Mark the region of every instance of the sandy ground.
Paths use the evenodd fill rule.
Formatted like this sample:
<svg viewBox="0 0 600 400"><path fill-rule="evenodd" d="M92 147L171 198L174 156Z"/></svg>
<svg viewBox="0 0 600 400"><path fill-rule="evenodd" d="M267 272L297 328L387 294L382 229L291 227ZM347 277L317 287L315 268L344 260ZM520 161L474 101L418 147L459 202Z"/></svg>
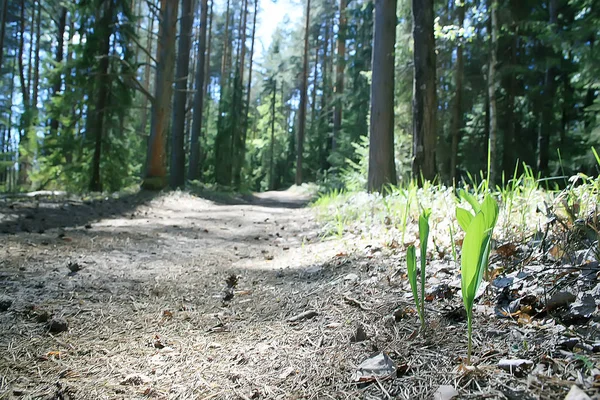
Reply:
<svg viewBox="0 0 600 400"><path fill-rule="evenodd" d="M310 210L299 208L309 200L305 196L289 192L269 192L235 204L221 204L180 193L155 197L145 194L99 202L64 201L50 202L5 202L0 228L0 281L4 299L12 303L8 311L0 314L0 398L57 397L71 393L71 397L91 399L154 396L160 398L241 398L265 391L261 396L286 397L286 392L266 384L294 365L291 357L276 346L278 341L287 341L279 325L289 328L285 318L304 311L309 301L293 291L281 298L281 285L288 291L303 274L319 270L322 263L333 256L336 250L330 245L317 239L318 232ZM224 302L226 279L231 273L239 276L232 301ZM67 321L68 332L51 333L46 318ZM81 269L73 273L68 265ZM270 369L271 377L263 376Z"/></svg>
<svg viewBox="0 0 600 400"><path fill-rule="evenodd" d="M431 399L443 384L458 389L456 399L563 399L579 377L589 388L596 373L583 362L595 362L597 356L588 356L582 361L560 349L558 331L543 326L521 326L517 321L494 319L487 310L476 310L475 355L480 367L474 370L460 370L466 343L464 320L446 311L462 309L461 299L450 289L448 299L436 300L427 307L430 330L420 336L405 277L396 273L404 264L399 250L348 238L323 239L311 210L303 207L309 198L296 191L264 193L235 201L215 202L178 192L158 195L143 193L94 201L82 199L26 200L3 199L0 203L0 399ZM384 350L397 366L396 379L378 381L366 386L354 382L352 377L361 361ZM497 363L502 358L527 358L546 369L534 376L498 370ZM456 272L443 260L430 265L431 274L456 280Z"/></svg>

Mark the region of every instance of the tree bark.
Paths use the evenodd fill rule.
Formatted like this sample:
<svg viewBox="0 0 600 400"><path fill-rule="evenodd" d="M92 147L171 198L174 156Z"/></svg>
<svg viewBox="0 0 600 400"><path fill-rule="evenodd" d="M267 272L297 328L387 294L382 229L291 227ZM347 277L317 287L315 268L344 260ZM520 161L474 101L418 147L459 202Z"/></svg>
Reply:
<svg viewBox="0 0 600 400"><path fill-rule="evenodd" d="M517 86L517 80L514 73L511 73L508 81L507 98L506 131L504 132L503 143L503 164L502 169L506 175L510 175L510 173L514 171L516 160L514 152L514 148L515 128L516 124L514 111ZM515 68L517 65L517 49L519 40L518 37L518 30L514 25L514 20L510 48L510 62L511 68Z"/></svg>
<svg viewBox="0 0 600 400"><path fill-rule="evenodd" d="M37 5L37 10L35 30L36 44L34 58L33 84L32 95L32 107L34 111L34 123L36 123L37 117L37 108L39 88L40 72L40 52L41 48L40 44L41 34L41 20L42 6L39 0L38 0Z"/></svg>
<svg viewBox="0 0 600 400"><path fill-rule="evenodd" d="M368 178L368 190L372 192L377 191L381 192L386 185L395 185L397 181L394 154L394 54L396 23L396 0L375 0L375 16L372 60L371 109L369 159Z"/></svg>
<svg viewBox="0 0 600 400"><path fill-rule="evenodd" d="M181 0L182 10L180 29L180 35L178 47L175 94L173 109L171 140L172 138L171 158L170 185L173 188L183 187L185 183L185 158L184 145L188 79L192 28L193 22L192 0Z"/></svg>
<svg viewBox="0 0 600 400"><path fill-rule="evenodd" d="M147 44L146 42L147 50L146 55L144 72L143 85L147 92L151 91L150 85L151 77L151 54L153 50L153 35L155 18L154 17L154 13L150 13L150 24L147 36ZM143 96L141 112L142 112L140 127L141 134L145 136L146 134L148 117L149 113L148 108L148 104L149 100L148 96Z"/></svg>
<svg viewBox="0 0 600 400"><path fill-rule="evenodd" d="M245 65L246 47L246 30L248 7L249 0L243 0L242 15L240 15L240 22L238 30L240 35L240 39L238 47L238 54L237 58L238 68L237 75L234 87L234 124L232 132L232 171L234 187L239 190L241 182L241 171L245 160L241 156L244 152L244 141L242 140L243 130L243 122L245 114L245 103L243 97L243 81Z"/></svg>
<svg viewBox="0 0 600 400"><path fill-rule="evenodd" d="M64 37L66 26L67 8L63 6L61 9L57 29L58 30L57 37L57 45L55 61L58 67L62 69L61 65L64 57ZM60 72L54 77L54 81L52 87L52 96L56 97L60 95L62 84L62 72ZM55 136L59 126L59 116L54 113L50 121L50 136Z"/></svg>
<svg viewBox="0 0 600 400"><path fill-rule="evenodd" d="M490 56L488 68L488 86L489 108L489 121L490 125L489 130L489 174L488 178L490 186L494 185L497 179L497 169L496 165L497 155L497 143L498 139L497 119L496 86L497 45L498 27L497 16L498 0L491 0L489 5L491 22L490 49Z"/></svg>
<svg viewBox="0 0 600 400"><path fill-rule="evenodd" d="M215 177L218 184L227 185L231 185L231 163L229 146L231 141L231 131L230 127L226 127L223 115L226 113L230 115L231 110L226 110L226 96L229 90L229 76L230 72L228 55L230 43L229 42L229 33L231 1L228 0L226 11L225 34L223 42L223 51L221 63L219 109L219 113L217 119L217 134L215 140Z"/></svg>
<svg viewBox="0 0 600 400"><path fill-rule="evenodd" d="M4 41L6 32L5 28L6 28L7 13L8 7L8 0L2 0L2 8L0 12L0 72L2 69L3 58L4 48Z"/></svg>
<svg viewBox="0 0 600 400"><path fill-rule="evenodd" d="M555 81L557 74L557 70L553 59L557 56L552 48L551 44L547 44L547 65L544 80L543 103L541 127L538 137L538 148L537 167L538 171L544 175L548 175L549 159L550 135L555 126L554 119L554 105L557 86ZM549 14L549 22L553 33L557 33L557 21L558 7L557 0L549 0L548 4Z"/></svg>
<svg viewBox="0 0 600 400"><path fill-rule="evenodd" d="M201 171L200 158L201 152L199 140L202 133L203 117L203 109L205 89L205 68L209 61L205 56L207 31L208 0L201 0L201 8L200 35L198 51L198 58L196 66L196 77L195 81L196 89L193 102L193 118L190 145L190 159L188 175L190 180L196 180L200 178Z"/></svg>
<svg viewBox="0 0 600 400"><path fill-rule="evenodd" d="M246 92L245 109L243 124L242 142L243 142L241 158L245 159L247 137L248 123L249 121L250 99L252 84L253 61L254 47L255 43L256 25L258 9L258 0L254 0L254 9L253 22L251 42L250 53L249 66L247 88Z"/></svg>
<svg viewBox="0 0 600 400"><path fill-rule="evenodd" d="M339 19L337 43L336 77L336 82L334 90L335 101L335 105L333 123L332 151L336 151L336 141L341 129L342 119L342 98L344 90L344 77L346 50L346 0L340 0L339 5Z"/></svg>
<svg viewBox="0 0 600 400"><path fill-rule="evenodd" d="M304 45L303 65L301 86L300 91L299 118L299 124L297 144L296 165L296 176L295 181L296 185L302 184L303 180L302 167L303 169L303 159L304 141L306 122L307 82L308 76L308 57L310 18L310 5L311 1L307 0L305 22Z"/></svg>
<svg viewBox="0 0 600 400"><path fill-rule="evenodd" d="M412 0L414 57L413 102L413 162L412 169L413 175L420 183L422 179L429 180L435 179L436 171L436 110L437 106L436 93L436 61L435 52L433 0Z"/></svg>
<svg viewBox="0 0 600 400"><path fill-rule="evenodd" d="M90 101L89 107L93 107L94 111L93 115L94 123L90 127L95 143L92 161L92 171L89 189L93 192L101 192L103 187L100 172L100 164L104 131L105 114L108 103L110 80L109 73L110 39L112 31L111 27L113 20L113 1L104 2L105 9L101 21L99 21L97 26L101 33L100 56L98 75L96 80L97 94L97 101ZM95 107L91 106L95 103Z"/></svg>
<svg viewBox="0 0 600 400"><path fill-rule="evenodd" d="M270 148L269 171L269 190L274 190L274 152L275 130L275 107L276 103L277 83L276 79L273 76L272 81L272 88L271 113L271 129Z"/></svg>
<svg viewBox="0 0 600 400"><path fill-rule="evenodd" d="M158 62L156 75L154 103L152 109L151 129L148 146L146 172L143 187L150 190L162 189L166 184L166 151L165 147L173 88L172 87L174 74L176 33L177 21L178 1L166 0L161 0L161 14L159 30L157 58Z"/></svg>
<svg viewBox="0 0 600 400"><path fill-rule="evenodd" d="M464 65L463 53L464 39L462 36L457 39L458 41L456 53L455 76L455 93L453 107L453 113L451 131L452 142L451 146L451 163L450 167L451 181L455 184L457 177L457 170L458 148L461 134L462 120L462 101ZM458 27L462 28L464 24L465 14L465 0L462 0L459 6L456 0L458 16Z"/></svg>

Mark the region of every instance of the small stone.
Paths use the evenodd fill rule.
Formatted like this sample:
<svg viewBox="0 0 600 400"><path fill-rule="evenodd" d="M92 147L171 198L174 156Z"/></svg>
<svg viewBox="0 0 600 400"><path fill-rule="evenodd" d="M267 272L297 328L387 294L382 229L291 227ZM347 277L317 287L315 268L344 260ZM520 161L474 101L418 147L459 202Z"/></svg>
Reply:
<svg viewBox="0 0 600 400"><path fill-rule="evenodd" d="M4 312L8 310L11 306L13 302L14 301L10 298L5 296L1 296L3 297L0 297L0 312Z"/></svg>
<svg viewBox="0 0 600 400"><path fill-rule="evenodd" d="M68 324L66 320L61 318L55 318L51 320L50 320L47 326L50 333L59 333L68 331Z"/></svg>

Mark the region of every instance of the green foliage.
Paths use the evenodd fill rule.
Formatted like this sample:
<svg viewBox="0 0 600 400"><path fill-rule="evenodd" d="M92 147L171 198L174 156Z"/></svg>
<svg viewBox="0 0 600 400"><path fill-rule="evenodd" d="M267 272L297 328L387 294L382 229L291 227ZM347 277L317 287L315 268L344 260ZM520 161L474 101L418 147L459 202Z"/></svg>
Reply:
<svg viewBox="0 0 600 400"><path fill-rule="evenodd" d="M460 224L465 223L464 211L471 216L471 221L466 225L467 227L462 249L461 262L461 285L463 301L467 314L468 336L468 350L467 363L470 363L472 348L472 316L474 299L478 290L485 271L487 271L490 248L490 243L493 231L497 221L499 212L497 202L488 194L480 206L480 210L473 216L467 211L463 209L457 208L457 218L458 220L459 210L463 210Z"/></svg>
<svg viewBox="0 0 600 400"><path fill-rule="evenodd" d="M416 256L415 247L412 245L407 248L407 272L416 307L420 320L422 329L425 330L425 308L424 310L425 294L426 266L426 261L427 243L429 235L429 225L428 221L432 210L426 209L420 214L419 219L420 255L420 294L419 296L417 285Z"/></svg>

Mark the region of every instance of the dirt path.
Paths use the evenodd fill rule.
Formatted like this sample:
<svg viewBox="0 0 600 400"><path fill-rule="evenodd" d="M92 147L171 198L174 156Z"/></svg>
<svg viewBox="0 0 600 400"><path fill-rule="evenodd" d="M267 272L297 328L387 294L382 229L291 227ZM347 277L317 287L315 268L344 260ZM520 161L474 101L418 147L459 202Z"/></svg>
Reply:
<svg viewBox="0 0 600 400"><path fill-rule="evenodd" d="M450 257L437 258L428 264L427 330L420 333L404 269L403 250L396 244L375 242L366 226L335 240L322 238L311 209L302 208L308 199L295 191L263 194L220 203L177 192L158 196L142 193L111 199L13 200L0 198L0 399L431 399L443 384L459 391L442 399L563 399L576 381L591 394L600 376L597 366L597 324L578 332L543 314L530 322L494 316L494 296L482 300L475 309L475 369L462 368L467 344L458 270ZM396 378L364 385L355 383L352 377L363 360L384 351L396 368ZM523 358L534 371L498 369L499 362ZM520 272L534 288L541 266L531 265ZM417 232L411 225L408 236Z"/></svg>
<svg viewBox="0 0 600 400"><path fill-rule="evenodd" d="M299 371L314 352L305 346L312 340L286 318L314 307L307 293L317 287L310 279L322 272L322 264L336 254L335 246L321 241L310 210L301 207L308 199L290 191L257 195L244 204L220 204L181 193L152 198L142 194L123 199L94 203L74 201L52 202L6 202L2 208L0 259L0 280L5 301L12 302L9 310L0 314L0 398L57 398L70 393L74 399L127 398L290 398L295 390L300 395L313 371ZM67 321L68 331L60 333L49 332L48 318ZM233 273L239 277L232 299L227 302L226 278Z"/></svg>

